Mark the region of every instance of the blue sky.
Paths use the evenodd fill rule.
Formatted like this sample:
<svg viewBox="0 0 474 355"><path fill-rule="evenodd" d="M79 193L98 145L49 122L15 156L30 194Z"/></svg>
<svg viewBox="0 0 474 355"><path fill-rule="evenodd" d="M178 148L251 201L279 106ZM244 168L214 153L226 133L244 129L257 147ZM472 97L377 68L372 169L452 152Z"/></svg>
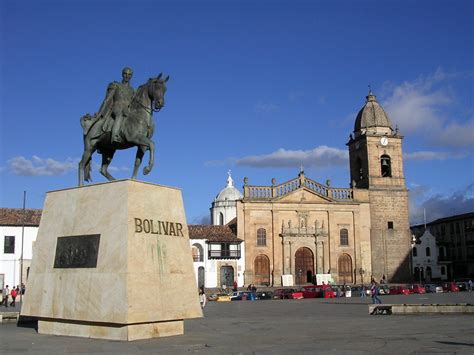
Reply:
<svg viewBox="0 0 474 355"><path fill-rule="evenodd" d="M155 116L156 163L153 171L142 180L182 188L188 223L200 223L208 220L210 202L225 185L228 168L240 190L247 175L250 184L267 185L274 176L278 183L294 178L303 164L307 176L320 182L331 179L333 186L348 187L349 179L346 142L353 129L356 114L363 105L370 84L379 101L404 136L405 174L411 198L410 208L412 223L422 222L425 207L428 220L474 210L474 84L474 2L468 1L165 1L2 1L0 5L1 54L0 117L0 207L21 207L23 191L27 190L27 208L41 208L47 191L77 186L77 163L83 151L80 115L97 112L109 82L121 79L121 70L125 65L135 69L132 84L135 88L160 72L170 75L165 108ZM128 178L131 174L135 150L117 152L112 165L116 178ZM94 182L105 181L96 168L101 158L95 154Z"/></svg>

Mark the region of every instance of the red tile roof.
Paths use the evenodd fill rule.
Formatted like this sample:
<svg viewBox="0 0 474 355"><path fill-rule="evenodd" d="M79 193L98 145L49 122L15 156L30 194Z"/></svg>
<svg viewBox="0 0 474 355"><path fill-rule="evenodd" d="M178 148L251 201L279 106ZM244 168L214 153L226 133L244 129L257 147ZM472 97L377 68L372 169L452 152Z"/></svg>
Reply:
<svg viewBox="0 0 474 355"><path fill-rule="evenodd" d="M40 221L41 217L42 211L41 209L25 209L23 212L23 209L7 208L0 208L0 226L23 226L23 217L25 226L39 226Z"/></svg>
<svg viewBox="0 0 474 355"><path fill-rule="evenodd" d="M236 238L238 237L234 234L229 226L217 225L188 225L189 231L189 239L206 239L212 242L243 242L243 240Z"/></svg>

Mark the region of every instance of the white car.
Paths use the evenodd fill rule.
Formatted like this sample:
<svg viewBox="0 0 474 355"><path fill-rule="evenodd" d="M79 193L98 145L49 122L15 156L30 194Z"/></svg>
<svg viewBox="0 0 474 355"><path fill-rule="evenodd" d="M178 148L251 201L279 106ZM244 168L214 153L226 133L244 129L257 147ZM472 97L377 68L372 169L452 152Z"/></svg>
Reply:
<svg viewBox="0 0 474 355"><path fill-rule="evenodd" d="M437 285L433 284L426 284L424 285L427 293L443 293L443 289L442 286Z"/></svg>

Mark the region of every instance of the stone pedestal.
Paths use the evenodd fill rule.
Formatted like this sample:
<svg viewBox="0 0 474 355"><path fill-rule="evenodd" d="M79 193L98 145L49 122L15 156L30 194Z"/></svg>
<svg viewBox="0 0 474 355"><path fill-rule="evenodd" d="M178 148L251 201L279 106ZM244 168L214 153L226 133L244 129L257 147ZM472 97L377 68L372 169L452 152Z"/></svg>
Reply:
<svg viewBox="0 0 474 355"><path fill-rule="evenodd" d="M123 180L115 182L93 185L47 193L37 239L33 252L33 258L21 315L39 317L39 333L121 340L133 340L183 334L183 319L202 317L194 271L188 232L181 193L179 189L130 180Z"/></svg>

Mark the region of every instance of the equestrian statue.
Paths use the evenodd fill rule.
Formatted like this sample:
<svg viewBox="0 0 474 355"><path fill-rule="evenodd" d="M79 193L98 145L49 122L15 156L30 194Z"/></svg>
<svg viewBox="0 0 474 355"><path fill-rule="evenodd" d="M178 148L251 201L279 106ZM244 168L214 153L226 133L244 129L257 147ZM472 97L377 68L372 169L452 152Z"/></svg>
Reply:
<svg viewBox="0 0 474 355"><path fill-rule="evenodd" d="M145 176L152 170L154 162L154 143L151 138L154 132L153 112L159 112L164 105L164 95L166 91L166 83L170 77L162 78L162 74L150 79L135 91L130 84L133 73L131 69L127 67L122 70L122 82L113 82L108 85L106 96L98 112L94 115L86 114L80 120L83 129L84 151L79 165L78 178L79 186L91 181L91 157L96 151L102 155L101 174L111 181L116 179L107 171L116 151L130 148L136 146L137 150L132 177L135 180L144 155L148 149L150 153L148 165L142 170Z"/></svg>

